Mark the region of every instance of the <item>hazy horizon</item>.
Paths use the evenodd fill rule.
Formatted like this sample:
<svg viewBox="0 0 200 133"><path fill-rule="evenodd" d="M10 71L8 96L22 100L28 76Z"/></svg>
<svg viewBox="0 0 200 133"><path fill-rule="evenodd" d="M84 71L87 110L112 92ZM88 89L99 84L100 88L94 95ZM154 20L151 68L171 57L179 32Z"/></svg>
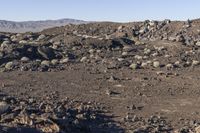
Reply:
<svg viewBox="0 0 200 133"><path fill-rule="evenodd" d="M141 21L149 19L150 20L165 20L163 19L179 20L196 19L200 17L198 13L200 11L199 4L200 6L200 1L196 0L191 1L187 0L169 0L165 1L155 0L122 0L124 1L106 0L97 1L91 0L76 0L70 1L62 0L56 1L42 0L25 0L15 1L7 0L1 2L2 7L0 8L0 12L4 12L0 16L0 20L17 21L17 22L22 21L26 21L49 20L53 20L66 18L82 20L89 21L105 21L124 22Z"/></svg>

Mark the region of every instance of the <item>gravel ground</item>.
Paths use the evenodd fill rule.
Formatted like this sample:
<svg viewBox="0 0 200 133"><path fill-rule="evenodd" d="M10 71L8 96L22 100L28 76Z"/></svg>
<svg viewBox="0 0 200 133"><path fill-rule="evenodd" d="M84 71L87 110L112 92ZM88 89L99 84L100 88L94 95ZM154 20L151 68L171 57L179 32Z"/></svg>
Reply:
<svg viewBox="0 0 200 133"><path fill-rule="evenodd" d="M199 101L199 84L200 78L199 55L200 37L198 29L200 28L199 20L180 22L172 22L166 20L161 22L149 21L125 24L115 23L95 23L79 25L70 25L63 27L54 28L45 30L39 33L26 33L22 34L6 33L0 33L0 89L1 93L0 98L1 132L9 133L16 132L39 132L54 133L58 132L62 133L66 132L73 133L103 133L121 133L125 132L130 133L157 133L161 132L174 133L200 132Z"/></svg>

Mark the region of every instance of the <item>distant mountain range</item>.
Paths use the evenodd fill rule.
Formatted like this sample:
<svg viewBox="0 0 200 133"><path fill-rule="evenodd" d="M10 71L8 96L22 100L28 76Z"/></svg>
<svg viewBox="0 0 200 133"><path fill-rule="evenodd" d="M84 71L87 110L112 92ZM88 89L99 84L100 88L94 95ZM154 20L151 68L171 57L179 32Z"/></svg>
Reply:
<svg viewBox="0 0 200 133"><path fill-rule="evenodd" d="M15 33L30 32L28 31L33 32L37 32L41 31L45 29L59 26L63 26L69 24L80 24L87 23L87 22L82 20L68 19L61 19L57 20L52 20L36 21L28 21L18 22L12 21L0 20L0 32L13 32Z"/></svg>

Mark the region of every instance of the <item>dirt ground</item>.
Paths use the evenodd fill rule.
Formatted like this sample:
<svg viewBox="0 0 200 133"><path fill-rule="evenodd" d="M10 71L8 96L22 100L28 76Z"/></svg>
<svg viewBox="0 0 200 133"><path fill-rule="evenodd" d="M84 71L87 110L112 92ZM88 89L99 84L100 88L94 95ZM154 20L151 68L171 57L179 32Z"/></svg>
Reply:
<svg viewBox="0 0 200 133"><path fill-rule="evenodd" d="M134 129L135 124L130 122L126 123L122 120L128 116L132 117L137 116L147 118L153 115L158 115L163 117L172 124L175 129L178 129L184 126L186 121L189 122L199 120L199 111L200 107L199 103L200 99L199 96L200 92L199 87L200 77L199 79L200 68L188 68L188 70L182 70L174 72L165 71L169 75L157 75L155 70L145 70L132 71L127 69L118 71L114 70L107 73L96 73L96 71L89 70L89 68L79 64L60 72L16 72L0 73L1 91L14 96L26 98L31 97L40 98L48 95L56 91L59 99L66 97L76 100L87 102L98 102L106 108L104 110L108 116L112 116L114 121L120 127L127 129ZM119 78L111 82L106 80L112 75ZM108 90L112 93L108 95ZM137 107L131 109L133 106Z"/></svg>
<svg viewBox="0 0 200 133"><path fill-rule="evenodd" d="M162 132L167 133L189 133L200 133L200 88L200 80L199 75L200 71L199 62L200 51L199 49L200 43L199 39L200 35L196 29L199 27L199 20L191 22L157 22L133 23L120 26L122 24L102 23L98 23L83 25L72 25L44 30L42 33L28 33L17 35L15 34L3 33L2 39L0 59L0 92L4 94L21 99L36 99L37 103L42 102L44 98L53 97L49 99L49 102L58 103L64 99L69 99L73 101L78 101L85 105L95 103L95 110L98 109L101 115L93 122L87 125L90 129L90 131L80 128L80 133L85 133L89 132L96 133L121 133L125 132L130 133L158 133ZM64 131L67 131L61 126L59 127ZM55 114L60 115L59 113L54 111ZM62 115L62 120L66 117ZM57 125L62 125L55 121ZM74 129L70 132L76 132Z"/></svg>

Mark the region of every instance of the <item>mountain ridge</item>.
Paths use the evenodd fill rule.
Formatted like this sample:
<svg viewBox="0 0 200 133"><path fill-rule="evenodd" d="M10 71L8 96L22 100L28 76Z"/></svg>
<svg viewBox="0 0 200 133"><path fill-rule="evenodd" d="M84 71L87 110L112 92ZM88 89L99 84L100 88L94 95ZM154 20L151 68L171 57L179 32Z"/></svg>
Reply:
<svg viewBox="0 0 200 133"><path fill-rule="evenodd" d="M39 32L45 29L50 28L61 26L64 26L70 24L80 24L87 23L87 21L80 20L74 19L64 18L66 19L49 20L30 21L19 21L21 22L16 21L0 20L0 32L10 32L15 33L32 32Z"/></svg>

